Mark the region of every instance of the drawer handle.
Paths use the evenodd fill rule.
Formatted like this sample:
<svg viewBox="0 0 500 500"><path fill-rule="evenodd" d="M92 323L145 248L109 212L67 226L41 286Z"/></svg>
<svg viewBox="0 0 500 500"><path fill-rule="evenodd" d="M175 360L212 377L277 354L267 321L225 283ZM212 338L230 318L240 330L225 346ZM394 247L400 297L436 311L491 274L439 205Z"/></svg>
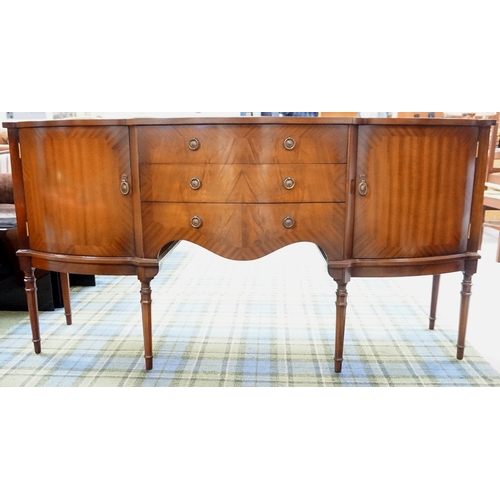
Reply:
<svg viewBox="0 0 500 500"><path fill-rule="evenodd" d="M130 192L130 185L128 181L128 176L124 174L121 178L120 190L122 195L127 196Z"/></svg>
<svg viewBox="0 0 500 500"><path fill-rule="evenodd" d="M295 148L296 142L292 137L287 137L284 141L284 145L285 149L289 150L293 150Z"/></svg>
<svg viewBox="0 0 500 500"><path fill-rule="evenodd" d="M190 180L190 186L193 190L197 190L201 188L202 184L202 182L199 178L195 177Z"/></svg>
<svg viewBox="0 0 500 500"><path fill-rule="evenodd" d="M199 149L200 147L200 141L196 138L191 138L188 144L190 150L195 151Z"/></svg>
<svg viewBox="0 0 500 500"><path fill-rule="evenodd" d="M196 229L200 228L202 226L203 222L200 216L193 216L191 219L191 226Z"/></svg>
<svg viewBox="0 0 500 500"><path fill-rule="evenodd" d="M283 185L285 189L290 190L294 188L296 183L295 184L295 180L291 177L286 177L283 182Z"/></svg>
<svg viewBox="0 0 500 500"><path fill-rule="evenodd" d="M360 178L358 186L358 191L359 195L363 196L367 196L366 195L368 191L368 188L365 175L360 175Z"/></svg>
<svg viewBox="0 0 500 500"><path fill-rule="evenodd" d="M283 219L283 226L287 229L289 229L293 227L295 223L294 217L288 216Z"/></svg>

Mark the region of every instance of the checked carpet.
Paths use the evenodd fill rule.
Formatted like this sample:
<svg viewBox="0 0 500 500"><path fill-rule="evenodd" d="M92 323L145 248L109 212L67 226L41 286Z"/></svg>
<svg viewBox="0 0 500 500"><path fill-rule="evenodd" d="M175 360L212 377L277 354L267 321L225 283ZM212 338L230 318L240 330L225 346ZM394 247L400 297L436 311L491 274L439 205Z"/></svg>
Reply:
<svg viewBox="0 0 500 500"><path fill-rule="evenodd" d="M335 327L335 283L327 274L324 260L315 246L308 243L295 244L256 261L238 262L223 259L193 244L182 242L163 260L161 272L153 281L153 329L154 369L148 373L144 368L139 283L136 277L97 276L97 287L72 287L73 326L66 326L62 310L40 313L42 355L34 355L28 316L25 312L20 321L3 329L0 321L0 386L16 387L25 386L170 386L303 386L500 386L500 376L469 344L462 362L455 359L457 322L438 318L435 331L427 330L431 277L384 279L352 279L348 286L348 302L343 369L341 374L334 374L333 362Z"/></svg>

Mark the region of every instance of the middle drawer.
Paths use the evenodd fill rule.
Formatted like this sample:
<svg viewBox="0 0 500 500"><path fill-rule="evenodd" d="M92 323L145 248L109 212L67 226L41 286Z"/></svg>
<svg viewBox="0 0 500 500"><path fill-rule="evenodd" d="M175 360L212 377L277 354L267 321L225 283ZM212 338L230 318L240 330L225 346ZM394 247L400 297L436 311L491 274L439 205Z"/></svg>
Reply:
<svg viewBox="0 0 500 500"><path fill-rule="evenodd" d="M253 203L258 202L272 203L317 202L346 202L346 164L265 164L261 165L243 164L224 165L220 164L204 165L145 164L140 166L141 201L171 202Z"/></svg>

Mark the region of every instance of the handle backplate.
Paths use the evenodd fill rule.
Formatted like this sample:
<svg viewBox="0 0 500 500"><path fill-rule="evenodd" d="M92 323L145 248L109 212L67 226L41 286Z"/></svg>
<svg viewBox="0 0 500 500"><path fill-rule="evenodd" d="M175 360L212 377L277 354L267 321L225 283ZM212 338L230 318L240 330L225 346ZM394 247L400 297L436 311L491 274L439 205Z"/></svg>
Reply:
<svg viewBox="0 0 500 500"><path fill-rule="evenodd" d="M368 191L368 188L366 180L366 176L363 174L361 175L360 176L358 186L358 191L359 195L364 196L366 196Z"/></svg>
<svg viewBox="0 0 500 500"><path fill-rule="evenodd" d="M200 141L196 138L191 138L189 141L188 146L191 151L195 151L199 149L200 147Z"/></svg>
<svg viewBox="0 0 500 500"><path fill-rule="evenodd" d="M286 150L292 150L294 149L296 145L296 141L291 137L287 137L287 139L286 137L283 143Z"/></svg>
<svg viewBox="0 0 500 500"><path fill-rule="evenodd" d="M283 225L286 229L290 229L291 228L294 226L295 222L294 218L290 216L286 216L283 220Z"/></svg>
<svg viewBox="0 0 500 500"><path fill-rule="evenodd" d="M197 216L193 216L191 219L191 226L196 229L200 228L203 224L201 217Z"/></svg>
<svg viewBox="0 0 500 500"><path fill-rule="evenodd" d="M122 195L127 196L130 192L130 185L128 180L128 176L124 174L121 178L120 190Z"/></svg>

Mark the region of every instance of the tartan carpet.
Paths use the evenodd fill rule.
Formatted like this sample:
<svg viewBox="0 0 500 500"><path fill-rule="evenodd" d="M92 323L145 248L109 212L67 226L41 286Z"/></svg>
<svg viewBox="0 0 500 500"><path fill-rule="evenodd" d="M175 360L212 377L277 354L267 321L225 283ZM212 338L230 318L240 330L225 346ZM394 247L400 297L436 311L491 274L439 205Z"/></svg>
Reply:
<svg viewBox="0 0 500 500"><path fill-rule="evenodd" d="M97 276L97 287L72 287L73 326L66 326L62 310L40 313L42 355L34 355L28 316L0 333L0 386L14 387L27 386L144 386L303 386L500 386L500 376L469 344L462 362L455 359L458 324L438 318L434 332L427 330L431 277L383 279L352 279L349 286L343 369L341 375L333 372L336 284L327 274L324 260L315 246L308 243L294 244L257 261L237 262L221 258L191 243L181 242L163 261L160 274L152 281L154 369L148 372L144 368L139 283L136 277Z"/></svg>

